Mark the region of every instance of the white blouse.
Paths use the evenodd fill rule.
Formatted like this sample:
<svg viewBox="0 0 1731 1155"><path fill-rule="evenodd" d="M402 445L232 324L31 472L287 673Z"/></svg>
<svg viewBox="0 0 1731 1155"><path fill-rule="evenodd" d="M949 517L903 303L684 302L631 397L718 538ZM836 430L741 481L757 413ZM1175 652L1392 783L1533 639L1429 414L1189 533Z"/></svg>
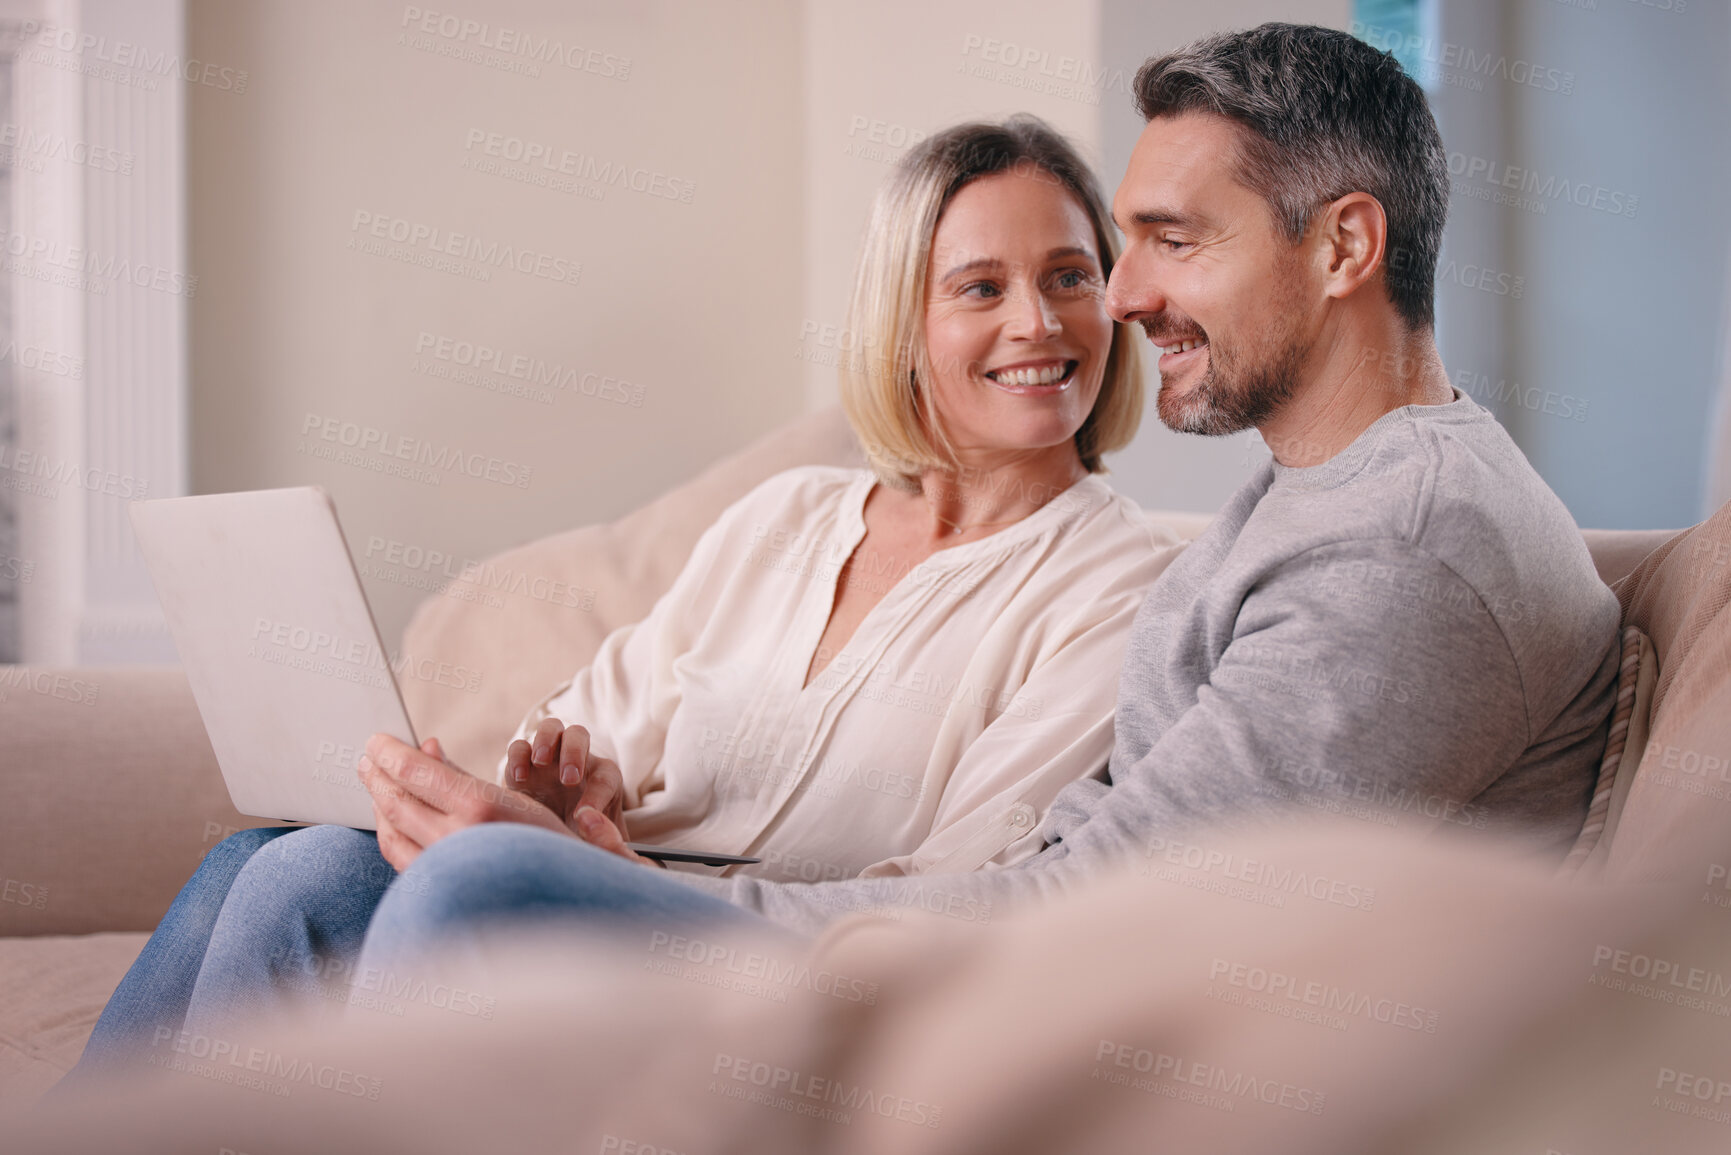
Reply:
<svg viewBox="0 0 1731 1155"><path fill-rule="evenodd" d="M834 603L839 571L866 533L862 510L876 479L866 470L804 466L772 477L736 503L703 535L680 575L644 620L610 633L589 665L530 712L516 734L523 738L547 715L589 728L594 752L618 762L626 785L628 837L661 845L762 857L762 864L731 869L785 882L968 869L1013 863L1039 850L1039 822L1061 786L1104 768L1112 747L1114 705L1128 629L1146 590L1182 545L1096 476L1088 476L1025 518L987 537L938 551L906 573L873 573L860 559L848 579L882 583L886 591L831 663L802 686Z"/></svg>

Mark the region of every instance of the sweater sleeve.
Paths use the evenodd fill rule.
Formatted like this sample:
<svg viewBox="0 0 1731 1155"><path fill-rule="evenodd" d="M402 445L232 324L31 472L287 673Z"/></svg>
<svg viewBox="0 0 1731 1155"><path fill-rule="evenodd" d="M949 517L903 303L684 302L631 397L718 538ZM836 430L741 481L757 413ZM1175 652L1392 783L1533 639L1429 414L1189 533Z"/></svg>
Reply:
<svg viewBox="0 0 1731 1155"><path fill-rule="evenodd" d="M1134 761L1110 768L1110 783L1078 782L1056 808L1062 814L1073 791L1083 799L1055 843L1014 868L983 872L806 884L699 878L692 883L795 929L812 932L844 913L914 907L974 919L1033 898L1062 891L1108 862L1149 856L1175 833L1213 823L1280 812L1321 772L1412 796L1464 804L1499 777L1527 745L1529 725L1520 669L1486 600L1436 559L1406 542L1379 539L1338 543L1271 567L1246 591L1224 638L1174 638L1166 628L1139 629L1130 644L1120 694L1186 695L1187 707ZM1175 647L1219 646L1208 676L1197 683L1176 677Z"/></svg>

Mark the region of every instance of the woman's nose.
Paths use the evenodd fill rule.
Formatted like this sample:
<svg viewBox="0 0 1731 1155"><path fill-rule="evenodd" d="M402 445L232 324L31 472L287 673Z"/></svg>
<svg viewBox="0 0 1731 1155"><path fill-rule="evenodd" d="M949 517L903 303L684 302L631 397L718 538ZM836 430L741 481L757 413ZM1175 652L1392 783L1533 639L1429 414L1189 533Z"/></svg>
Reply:
<svg viewBox="0 0 1731 1155"><path fill-rule="evenodd" d="M1011 325L1012 335L1032 340L1046 339L1061 331L1062 325L1056 310L1046 294L1036 288L1022 290L1016 297Z"/></svg>

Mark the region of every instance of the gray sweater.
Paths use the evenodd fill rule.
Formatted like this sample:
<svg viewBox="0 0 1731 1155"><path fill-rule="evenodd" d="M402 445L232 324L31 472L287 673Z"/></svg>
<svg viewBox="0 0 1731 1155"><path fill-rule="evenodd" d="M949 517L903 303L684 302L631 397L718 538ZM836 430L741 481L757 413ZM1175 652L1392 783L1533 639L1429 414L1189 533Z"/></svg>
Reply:
<svg viewBox="0 0 1731 1155"><path fill-rule="evenodd" d="M1041 831L1049 846L1020 865L974 873L802 883L679 875L683 880L796 930L813 931L848 912L918 908L978 921L1067 888L1110 863L1133 858L1178 864L1208 861L1203 848L1179 840L1187 833L1230 820L1332 809L1391 824L1413 817L1457 827L1519 832L1561 856L1582 824L1605 740L1618 662L1619 603L1597 576L1573 519L1491 415L1458 391L1450 404L1403 407L1383 416L1333 460L1305 469L1271 463L1250 480L1152 587L1134 623L1120 680L1113 755L1099 777L1076 782L1059 793Z"/></svg>

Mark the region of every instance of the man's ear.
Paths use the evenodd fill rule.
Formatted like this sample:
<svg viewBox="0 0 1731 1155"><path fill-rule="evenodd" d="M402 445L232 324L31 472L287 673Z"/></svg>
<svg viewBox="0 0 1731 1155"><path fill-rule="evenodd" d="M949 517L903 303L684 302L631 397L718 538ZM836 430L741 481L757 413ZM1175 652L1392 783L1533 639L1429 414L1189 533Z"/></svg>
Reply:
<svg viewBox="0 0 1731 1155"><path fill-rule="evenodd" d="M1382 206L1372 195L1353 191L1320 209L1315 219L1317 255L1321 268L1324 290L1330 297L1347 298L1372 278L1386 258L1387 222Z"/></svg>

